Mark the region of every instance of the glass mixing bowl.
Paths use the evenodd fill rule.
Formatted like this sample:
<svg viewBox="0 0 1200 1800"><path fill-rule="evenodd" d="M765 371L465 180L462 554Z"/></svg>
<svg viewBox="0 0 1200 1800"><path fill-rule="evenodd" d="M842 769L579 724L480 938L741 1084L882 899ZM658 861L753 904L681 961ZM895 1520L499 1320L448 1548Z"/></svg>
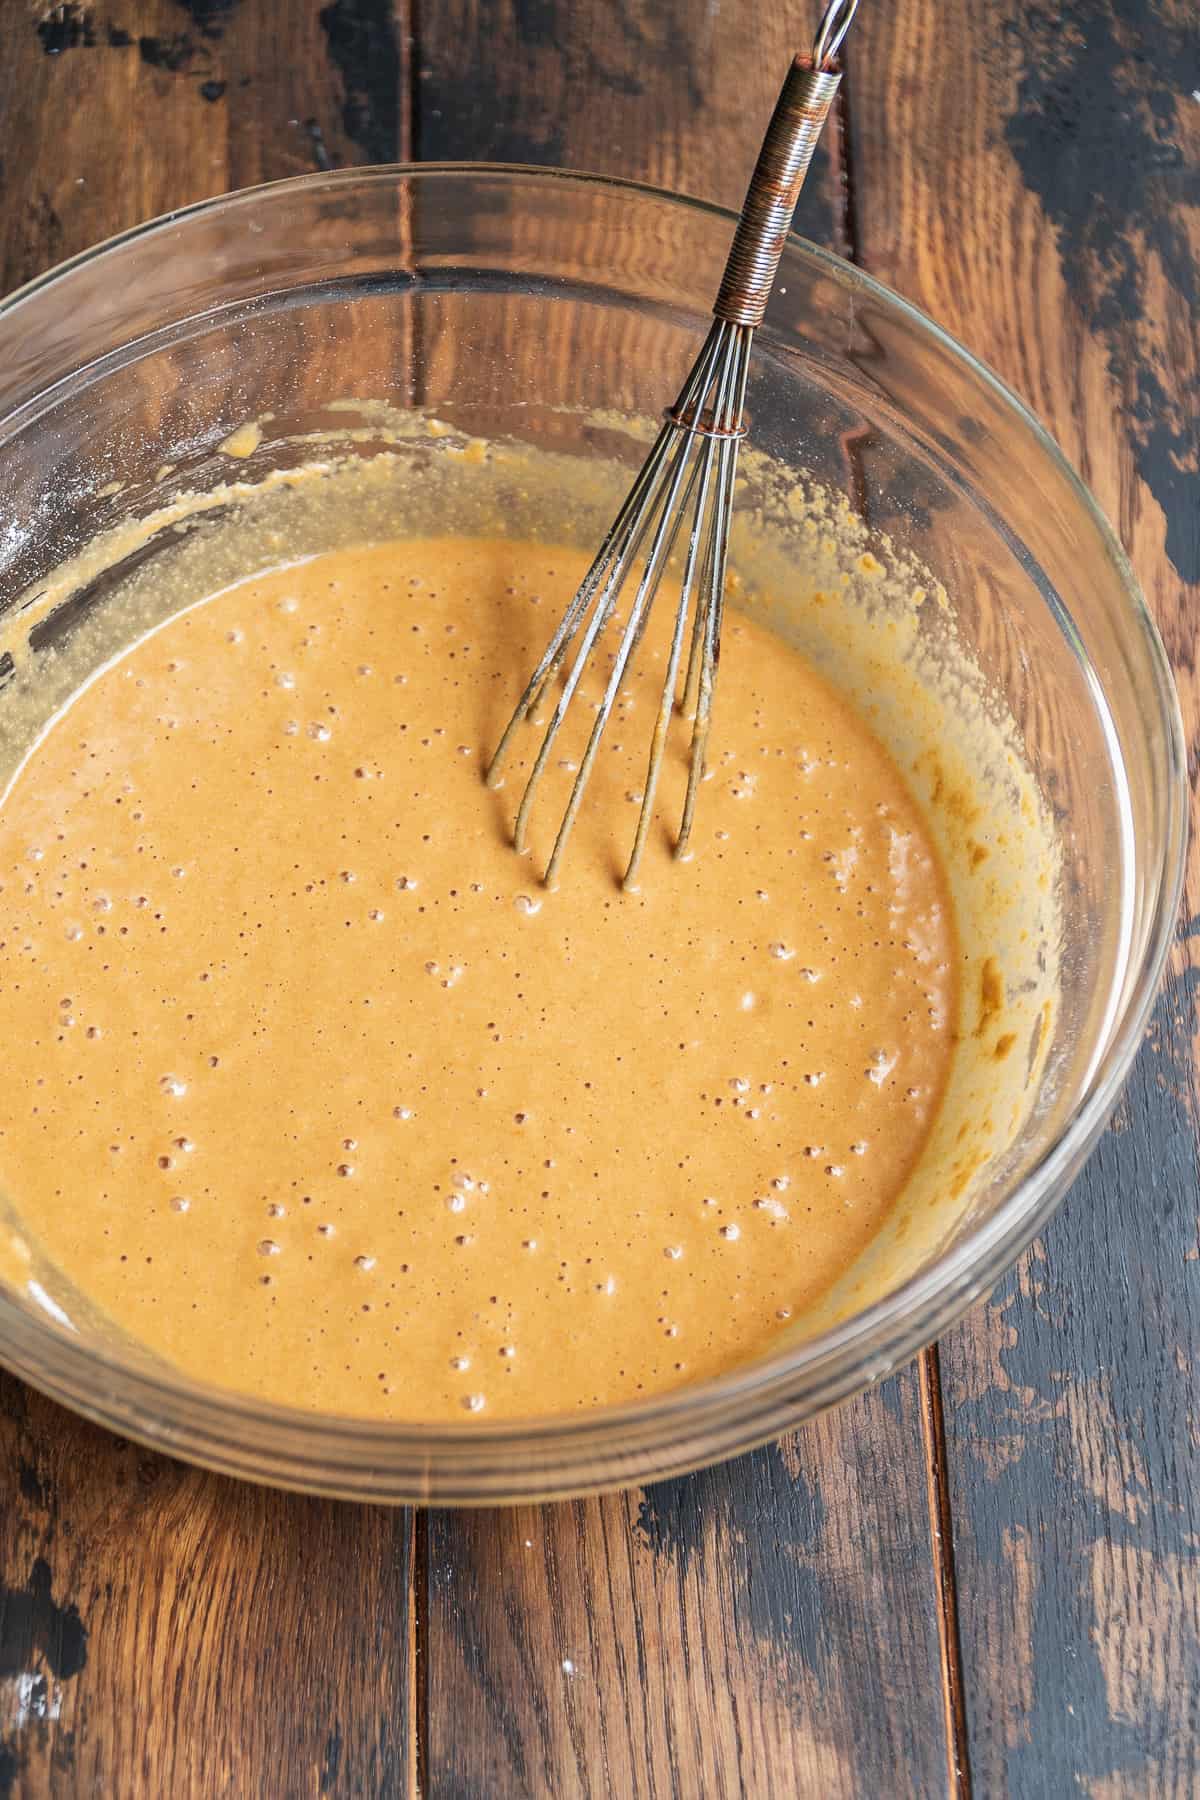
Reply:
<svg viewBox="0 0 1200 1800"><path fill-rule="evenodd" d="M59 1310L45 1283L16 1281L0 1290L0 1361L70 1407L147 1443L236 1475L308 1490L385 1501L477 1503L567 1495L665 1477L763 1442L893 1370L987 1290L1046 1222L1106 1121L1144 1030L1171 936L1185 852L1185 758L1177 700L1160 640L1113 533L1046 433L990 373L912 307L839 259L792 239L755 353L748 400L755 449L811 471L943 579L982 667L1004 697L1062 840L1064 880L1058 1027L1037 1107L952 1234L905 1283L831 1329L718 1379L641 1404L534 1423L439 1428L376 1423L261 1404L148 1367ZM215 487L230 470L216 446L245 420L268 415L247 471L257 477L298 456L297 439L354 420L356 402L427 408L457 427L574 455L641 459L632 419L657 415L701 341L734 221L725 212L632 185L522 169L426 166L330 173L236 194L157 221L71 261L12 296L0 312L0 609L9 609L100 530L154 511L174 489ZM103 581L81 596L82 609L104 605ZM15 1197L36 1231L36 1194Z"/></svg>

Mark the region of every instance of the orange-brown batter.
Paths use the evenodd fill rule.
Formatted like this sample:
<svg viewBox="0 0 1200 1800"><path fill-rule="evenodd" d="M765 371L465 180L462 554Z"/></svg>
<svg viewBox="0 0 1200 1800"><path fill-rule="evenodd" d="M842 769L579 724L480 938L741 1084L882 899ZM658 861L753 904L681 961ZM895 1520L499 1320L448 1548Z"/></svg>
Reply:
<svg viewBox="0 0 1200 1800"><path fill-rule="evenodd" d="M925 824L885 750L804 661L745 616L728 617L712 755L690 862L676 865L657 826L635 896L614 886L633 827L662 662L654 636L608 735L557 893L537 882L563 786L543 796L533 860L518 861L507 838L519 770L497 796L482 787L480 765L582 565L574 551L446 538L329 554L227 590L152 634L93 681L35 746L0 810L0 1034L9 1062L0 1137L0 1181L44 1252L121 1328L195 1376L302 1406L412 1419L533 1415L629 1399L710 1375L762 1350L868 1243L920 1156L954 1054L955 947L948 897ZM682 761L663 780L663 817L678 818Z"/></svg>

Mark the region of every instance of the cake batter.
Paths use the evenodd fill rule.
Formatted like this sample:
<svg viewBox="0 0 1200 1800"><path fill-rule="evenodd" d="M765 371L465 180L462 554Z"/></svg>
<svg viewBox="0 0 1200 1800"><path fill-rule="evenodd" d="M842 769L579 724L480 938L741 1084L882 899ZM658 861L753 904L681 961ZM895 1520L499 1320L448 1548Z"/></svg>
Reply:
<svg viewBox="0 0 1200 1800"><path fill-rule="evenodd" d="M585 558L532 544L448 537L332 552L230 588L161 627L96 677L33 747L0 810L0 1040L9 1048L0 1179L43 1251L121 1329L193 1377L285 1403L365 1416L445 1421L543 1415L635 1399L711 1376L765 1350L871 1241L921 1155L955 1054L956 938L946 886L924 819L883 746L804 660L746 615L729 614L711 756L689 863L672 863L667 828L655 825L636 895L616 888L637 814L665 647L653 630L605 740L558 893L538 882L580 745L560 739L527 860L509 845L520 763L497 795L483 788L480 770ZM677 820L685 773L681 746L664 769L659 812Z"/></svg>

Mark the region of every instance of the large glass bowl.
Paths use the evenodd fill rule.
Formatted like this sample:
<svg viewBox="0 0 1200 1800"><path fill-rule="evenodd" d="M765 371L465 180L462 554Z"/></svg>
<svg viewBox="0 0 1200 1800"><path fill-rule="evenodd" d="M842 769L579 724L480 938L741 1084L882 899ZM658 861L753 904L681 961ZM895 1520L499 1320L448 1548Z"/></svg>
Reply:
<svg viewBox="0 0 1200 1800"><path fill-rule="evenodd" d="M159 1371L58 1320L36 1283L0 1288L0 1361L77 1411L155 1446L238 1475L308 1490L380 1500L478 1503L559 1496L665 1477L765 1441L894 1369L988 1289L1049 1218L1106 1120L1147 1021L1178 908L1185 840L1185 760L1179 709L1161 643L1116 539L1046 433L990 373L912 307L839 259L792 239L756 350L748 400L756 449L812 471L944 579L979 658L1023 732L1025 755L1059 825L1066 875L1057 1038L1043 1096L1013 1149L955 1231L904 1284L830 1330L717 1380L641 1404L537 1423L454 1428L387 1425L260 1404ZM359 400L430 408L460 426L573 455L638 460L640 445L623 421L658 414L701 341L733 224L727 213L633 185L520 169L426 166L324 174L240 193L162 219L73 260L12 296L0 313L0 610L104 528L161 505L165 484L216 485L217 444L245 419L270 414L252 469L260 475ZM14 1197L36 1221L36 1195Z"/></svg>

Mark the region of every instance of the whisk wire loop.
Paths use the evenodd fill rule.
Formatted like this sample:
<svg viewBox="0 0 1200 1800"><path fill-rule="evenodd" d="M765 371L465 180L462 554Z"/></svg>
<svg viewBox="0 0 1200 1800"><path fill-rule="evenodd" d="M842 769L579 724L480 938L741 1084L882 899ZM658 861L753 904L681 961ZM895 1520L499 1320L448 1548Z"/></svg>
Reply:
<svg viewBox="0 0 1200 1800"><path fill-rule="evenodd" d="M700 457L698 495L690 533L663 685L650 750L634 841L622 885L627 889L634 889L653 814L659 776L673 708L677 703L682 710L687 691L676 701L676 685L697 567L701 570L702 589L710 557L712 541L712 526L707 509L716 453L716 436L706 437ZM725 414L728 372L726 368L715 411L719 418ZM704 608L698 606L695 613L696 628L700 626ZM697 630L693 631L693 647L697 641Z"/></svg>
<svg viewBox="0 0 1200 1800"><path fill-rule="evenodd" d="M706 577L698 619L702 617L699 667L687 788L675 852L678 858L687 853L699 790L704 771L722 629L729 531L740 440L728 436L720 442L716 501L710 524L710 549L705 571ZM752 334L745 330L737 334L738 351L733 369L735 417L742 417Z"/></svg>
<svg viewBox="0 0 1200 1800"><path fill-rule="evenodd" d="M733 333L729 326L719 322L711 329L709 341L670 416L676 442L663 491L650 503L649 518L657 522L634 599L563 818L546 873L546 882L552 886L592 770L601 738L629 666L644 633L659 586L705 462L711 462L711 439L705 432L675 424L675 416L702 418L715 386L717 394L712 410L717 430L725 430L730 368L727 346ZM647 812L647 796L657 784L657 766L651 769L642 800L642 814ZM664 685L664 694L673 695L674 673ZM686 608L686 587L679 603Z"/></svg>

